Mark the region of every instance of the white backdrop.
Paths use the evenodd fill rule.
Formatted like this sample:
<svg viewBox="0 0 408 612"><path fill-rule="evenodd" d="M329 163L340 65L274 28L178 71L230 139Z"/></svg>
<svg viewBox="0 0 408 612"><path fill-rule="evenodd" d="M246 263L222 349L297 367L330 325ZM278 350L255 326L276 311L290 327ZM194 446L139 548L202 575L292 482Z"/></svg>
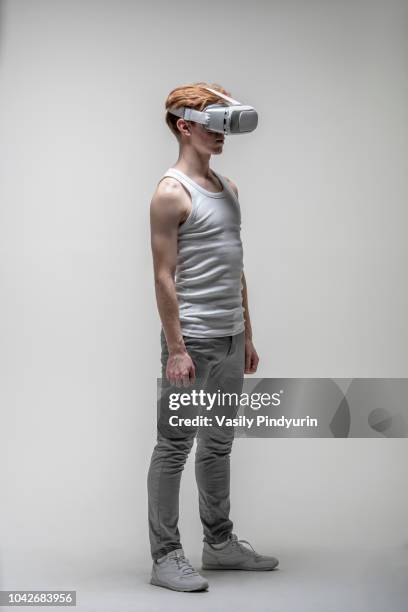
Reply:
<svg viewBox="0 0 408 612"><path fill-rule="evenodd" d="M274 377L404 377L408 376L406 263L407 186L407 4L403 2L281 2L163 3L17 0L1 3L1 421L2 443L1 562L8 589L13 587L13 574L6 569L10 555L33 551L100 559L138 556L148 562L146 474L155 438L155 377L160 375L160 324L155 303L149 235L149 202L158 179L177 160L177 143L164 122L164 100L174 86L200 80L219 83L259 111L259 127L252 135L227 138L223 155L213 159L212 166L238 184L242 209L244 257L255 343L261 359L258 375ZM408 546L406 474L408 447L404 439L298 440L250 440L236 439L232 459L232 515L237 533L278 556L289 548L316 546L371 548ZM191 455L182 483L180 527L186 549L200 551L201 533Z"/></svg>

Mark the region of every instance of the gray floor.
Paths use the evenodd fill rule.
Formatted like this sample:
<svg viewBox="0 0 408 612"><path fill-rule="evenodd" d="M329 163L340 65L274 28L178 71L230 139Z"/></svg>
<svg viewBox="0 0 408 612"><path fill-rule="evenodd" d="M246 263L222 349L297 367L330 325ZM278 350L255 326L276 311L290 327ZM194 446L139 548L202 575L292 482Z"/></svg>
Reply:
<svg viewBox="0 0 408 612"><path fill-rule="evenodd" d="M77 609L83 612L150 612L194 610L226 612L230 611L307 612L408 612L408 552L407 548L391 549L354 551L316 549L285 550L280 556L280 569L269 572L202 572L209 578L210 590L205 593L178 593L149 585L149 563L144 564L134 559L124 559L118 552L93 559L55 553L45 551L31 556L8 553L3 559L1 577L2 589L75 589L77 593ZM190 556L190 560L199 568L199 557ZM47 610L62 610L55 607L47 607Z"/></svg>

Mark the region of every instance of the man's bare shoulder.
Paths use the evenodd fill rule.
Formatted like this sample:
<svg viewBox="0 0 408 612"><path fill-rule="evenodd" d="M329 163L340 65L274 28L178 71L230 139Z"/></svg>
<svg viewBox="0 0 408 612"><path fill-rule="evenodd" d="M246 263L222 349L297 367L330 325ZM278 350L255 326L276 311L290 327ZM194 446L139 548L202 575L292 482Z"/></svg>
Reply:
<svg viewBox="0 0 408 612"><path fill-rule="evenodd" d="M171 177L164 177L158 184L153 195L151 202L151 210L153 214L157 214L161 216L172 217L183 217L186 211L189 207L189 197L180 182Z"/></svg>
<svg viewBox="0 0 408 612"><path fill-rule="evenodd" d="M179 181L171 177L164 177L158 184L155 191L153 195L152 201L165 203L169 203L176 202L186 194L185 190L182 186Z"/></svg>
<svg viewBox="0 0 408 612"><path fill-rule="evenodd" d="M234 192L238 199L238 190L237 186L232 180L227 177L225 177L230 185Z"/></svg>

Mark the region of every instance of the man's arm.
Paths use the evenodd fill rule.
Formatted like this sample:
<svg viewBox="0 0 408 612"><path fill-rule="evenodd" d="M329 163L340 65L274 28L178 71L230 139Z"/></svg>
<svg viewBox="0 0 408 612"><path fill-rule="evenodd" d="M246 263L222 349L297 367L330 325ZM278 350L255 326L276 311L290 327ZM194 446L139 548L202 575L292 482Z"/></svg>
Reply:
<svg viewBox="0 0 408 612"><path fill-rule="evenodd" d="M150 207L151 242L153 259L155 290L158 309L167 343L169 354L166 370L167 377L172 384L188 386L195 377L194 365L185 347L179 316L179 309L175 286L175 271L176 267L178 228L184 212L183 205L184 191L182 192L176 181L167 182L165 178L159 185L152 199Z"/></svg>
<svg viewBox="0 0 408 612"><path fill-rule="evenodd" d="M252 330L249 311L248 302L248 297L247 286L244 272L242 272L242 302L244 310L245 328L245 336L246 340L252 340Z"/></svg>
<svg viewBox="0 0 408 612"><path fill-rule="evenodd" d="M242 272L242 303L244 311L245 329L245 373L250 374L255 373L259 362L259 357L252 341L252 330L248 302L248 293L246 280L244 272ZM229 179L227 179L231 187L238 199L238 189L234 182Z"/></svg>
<svg viewBox="0 0 408 612"><path fill-rule="evenodd" d="M247 374L251 374L256 373L259 361L259 357L252 341L252 330L250 317L248 303L248 298L247 285L244 273L242 271L242 302L244 310L245 328L245 368L244 372Z"/></svg>

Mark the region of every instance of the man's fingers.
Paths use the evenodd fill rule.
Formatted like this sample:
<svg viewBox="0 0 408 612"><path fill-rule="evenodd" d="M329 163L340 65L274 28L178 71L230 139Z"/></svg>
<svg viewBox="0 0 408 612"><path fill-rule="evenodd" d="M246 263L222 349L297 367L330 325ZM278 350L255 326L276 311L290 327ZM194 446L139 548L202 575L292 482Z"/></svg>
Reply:
<svg viewBox="0 0 408 612"><path fill-rule="evenodd" d="M254 373L256 372L259 360L259 358L256 352L257 351L248 351L245 356L245 373L250 373L248 374Z"/></svg>
<svg viewBox="0 0 408 612"><path fill-rule="evenodd" d="M179 387L181 386L182 382L181 376L177 374L178 373L170 372L167 376L169 383L174 386Z"/></svg>
<svg viewBox="0 0 408 612"><path fill-rule="evenodd" d="M183 385L184 387L188 387L190 384L190 378L188 373L184 375L182 379Z"/></svg>
<svg viewBox="0 0 408 612"><path fill-rule="evenodd" d="M169 376L168 379L170 383L171 384L177 387L186 387L190 386L191 382L190 375L190 369L187 369L180 372L174 373ZM194 368L193 371L194 373ZM194 381L194 376L193 379Z"/></svg>
<svg viewBox="0 0 408 612"><path fill-rule="evenodd" d="M185 387L187 387L195 383L195 369L194 365L193 365L188 368L188 370L183 377L183 383Z"/></svg>
<svg viewBox="0 0 408 612"><path fill-rule="evenodd" d="M166 370L166 376L171 385L178 387L188 387L195 378L195 369L194 364L188 354L181 357L177 355L173 358L169 359Z"/></svg>

